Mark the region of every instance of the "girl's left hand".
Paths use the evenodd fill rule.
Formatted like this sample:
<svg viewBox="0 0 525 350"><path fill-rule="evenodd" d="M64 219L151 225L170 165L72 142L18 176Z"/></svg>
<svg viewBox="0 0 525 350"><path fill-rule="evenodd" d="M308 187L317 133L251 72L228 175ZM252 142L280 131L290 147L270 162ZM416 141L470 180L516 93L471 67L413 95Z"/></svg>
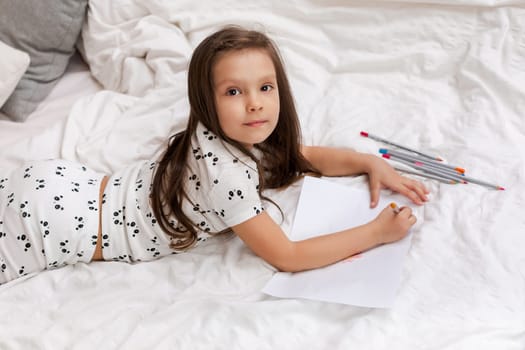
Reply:
<svg viewBox="0 0 525 350"><path fill-rule="evenodd" d="M371 155L367 163L367 172L369 179L369 185L371 196L370 208L375 208L379 199L380 189L386 188L399 193L407 197L416 204L421 205L428 200L427 195L429 191L421 182L402 176L398 173L384 160L376 156Z"/></svg>

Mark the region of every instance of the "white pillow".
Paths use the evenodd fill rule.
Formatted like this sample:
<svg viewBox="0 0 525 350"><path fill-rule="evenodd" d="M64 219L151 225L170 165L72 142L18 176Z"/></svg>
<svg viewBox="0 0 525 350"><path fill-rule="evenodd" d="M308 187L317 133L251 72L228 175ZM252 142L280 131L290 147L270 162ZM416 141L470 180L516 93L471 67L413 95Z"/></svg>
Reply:
<svg viewBox="0 0 525 350"><path fill-rule="evenodd" d="M26 53L10 46L0 41L0 108L12 93L28 67L30 62L30 56Z"/></svg>

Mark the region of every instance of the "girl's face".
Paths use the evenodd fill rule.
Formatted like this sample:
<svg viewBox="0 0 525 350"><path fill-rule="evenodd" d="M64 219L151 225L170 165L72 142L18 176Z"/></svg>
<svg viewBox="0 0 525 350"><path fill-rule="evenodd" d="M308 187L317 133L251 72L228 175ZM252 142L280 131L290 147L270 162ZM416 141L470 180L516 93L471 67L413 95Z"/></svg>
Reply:
<svg viewBox="0 0 525 350"><path fill-rule="evenodd" d="M242 49L228 52L219 57L212 70L213 77L215 100L220 127L227 136L239 142L249 148L255 144L263 142L273 131L277 125L279 113L279 96L275 69L271 59L264 49Z"/></svg>

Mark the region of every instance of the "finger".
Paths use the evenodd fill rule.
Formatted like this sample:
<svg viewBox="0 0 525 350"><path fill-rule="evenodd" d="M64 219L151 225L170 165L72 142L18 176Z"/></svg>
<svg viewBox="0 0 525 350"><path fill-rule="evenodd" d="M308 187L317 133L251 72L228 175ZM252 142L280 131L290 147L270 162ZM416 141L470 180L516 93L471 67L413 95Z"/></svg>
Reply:
<svg viewBox="0 0 525 350"><path fill-rule="evenodd" d="M370 206L371 208L375 208L377 205L379 198L380 190L380 186L379 182L371 180L369 185L370 189L370 193L371 199Z"/></svg>
<svg viewBox="0 0 525 350"><path fill-rule="evenodd" d="M427 201L428 199L426 195L430 192L428 190L424 185L424 184L418 181L410 179L408 183L405 186L416 193L422 201Z"/></svg>
<svg viewBox="0 0 525 350"><path fill-rule="evenodd" d="M413 215L410 215L408 219L409 224L412 226L417 222L417 218Z"/></svg>
<svg viewBox="0 0 525 350"><path fill-rule="evenodd" d="M426 195L424 193L423 189L418 186L417 187L416 181L415 181L408 179L404 179L400 187L401 187L399 191L401 193L409 198L414 202L418 201L420 202L426 199Z"/></svg>
<svg viewBox="0 0 525 350"><path fill-rule="evenodd" d="M408 181L410 181L410 179L405 178L401 177L402 179L399 183L393 186L390 186L390 189L403 195L411 200L415 203L419 205L423 202L420 200L418 195L413 191L412 191L408 185Z"/></svg>
<svg viewBox="0 0 525 350"><path fill-rule="evenodd" d="M401 211L408 213L408 215L411 215L412 213L412 208L408 206L403 206L400 208L400 212Z"/></svg>
<svg viewBox="0 0 525 350"><path fill-rule="evenodd" d="M403 176L400 176L402 179L399 184L399 185L392 189L404 195L409 198L414 202L421 205L423 201L427 201L428 199L426 195L429 191L424 185L424 184L416 180L411 179Z"/></svg>
<svg viewBox="0 0 525 350"><path fill-rule="evenodd" d="M399 214L408 218L412 215L412 210L411 208L406 206L401 206Z"/></svg>
<svg viewBox="0 0 525 350"><path fill-rule="evenodd" d="M429 194L430 192L430 190L421 182L417 181L420 186L425 194Z"/></svg>
<svg viewBox="0 0 525 350"><path fill-rule="evenodd" d="M405 186L403 186L397 191L401 194L405 196L411 200L413 202L419 205L422 205L423 203L422 199L420 198L418 194L407 187Z"/></svg>

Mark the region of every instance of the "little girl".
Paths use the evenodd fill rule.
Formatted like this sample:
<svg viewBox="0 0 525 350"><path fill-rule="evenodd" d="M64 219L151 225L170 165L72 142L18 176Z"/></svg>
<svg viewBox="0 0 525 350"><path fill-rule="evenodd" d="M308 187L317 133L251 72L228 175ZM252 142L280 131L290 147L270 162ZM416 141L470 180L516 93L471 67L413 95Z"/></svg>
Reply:
<svg viewBox="0 0 525 350"><path fill-rule="evenodd" d="M321 236L297 242L290 241L280 227L265 211L264 203L272 203L264 194L265 189L284 187L294 182L307 172L328 176L368 174L372 207L376 206L381 188L389 188L406 196L418 205L426 201L427 189L419 182L401 176L379 157L344 149L305 146L300 143L300 128L289 84L278 51L270 39L262 33L235 27L228 27L209 36L198 45L193 54L188 71L188 87L190 114L186 130L172 137L166 151L159 161L146 161L121 170L109 178L74 162L59 160L31 162L0 180L0 284L29 273L74 263L101 260L134 262L150 260L189 249L211 236L232 230L259 256L282 271L300 271L328 265L375 246L402 239L416 220L409 207L405 207L397 214L390 208L386 208L369 224L333 233L320 232Z"/></svg>

